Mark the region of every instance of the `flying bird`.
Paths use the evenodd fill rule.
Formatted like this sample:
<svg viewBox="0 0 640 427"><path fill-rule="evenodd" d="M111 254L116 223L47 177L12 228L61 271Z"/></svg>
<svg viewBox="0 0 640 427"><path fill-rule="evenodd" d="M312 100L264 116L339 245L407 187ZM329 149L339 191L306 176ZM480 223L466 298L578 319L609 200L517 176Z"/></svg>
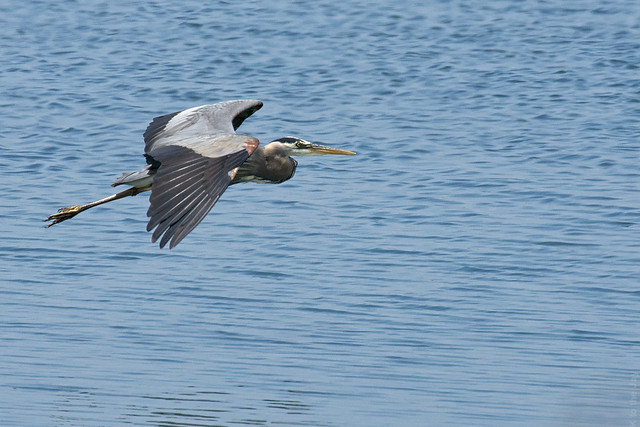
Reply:
<svg viewBox="0 0 640 427"><path fill-rule="evenodd" d="M142 170L122 174L111 186L128 185L128 189L95 202L63 208L45 219L51 222L48 227L71 218L83 211L108 202L150 190L147 231L153 230L152 242L159 240L160 249L168 244L171 249L183 240L205 217L229 185L244 182L281 183L293 177L298 163L292 156L329 154L348 155L356 154L351 151L314 144L299 138L289 136L277 139L263 146L253 136L235 133L240 124L264 105L261 101L248 99L228 101L200 106L154 118L144 133L146 166Z"/></svg>

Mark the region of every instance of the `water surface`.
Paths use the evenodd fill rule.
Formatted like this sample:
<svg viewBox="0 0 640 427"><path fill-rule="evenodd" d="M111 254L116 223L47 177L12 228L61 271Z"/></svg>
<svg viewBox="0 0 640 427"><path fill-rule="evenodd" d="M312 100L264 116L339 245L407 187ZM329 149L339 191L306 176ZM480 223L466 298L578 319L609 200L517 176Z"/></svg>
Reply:
<svg viewBox="0 0 640 427"><path fill-rule="evenodd" d="M21 2L11 0L0 5L3 42L0 46L0 185L3 238L0 248L0 408L3 425L105 426L110 425L637 425L640 364L640 211L638 159L640 152L640 4L634 1L497 2L278 2ZM143 165L141 133L154 116L220 100L248 97L264 100L265 106L240 128L266 142L286 134L357 151L358 156L302 158L294 179L278 186L244 184L229 188L210 215L173 251L159 250L145 231L147 198L143 195L99 207L48 230L40 220L60 207L110 195L113 178Z"/></svg>

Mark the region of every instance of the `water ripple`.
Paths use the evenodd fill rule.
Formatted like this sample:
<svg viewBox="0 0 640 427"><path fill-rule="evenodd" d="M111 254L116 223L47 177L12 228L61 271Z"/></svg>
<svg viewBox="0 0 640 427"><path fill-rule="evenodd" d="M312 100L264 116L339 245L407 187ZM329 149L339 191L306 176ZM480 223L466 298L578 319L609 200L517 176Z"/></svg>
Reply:
<svg viewBox="0 0 640 427"><path fill-rule="evenodd" d="M0 157L3 239L0 249L0 337L3 364L0 368L0 411L6 425L425 425L567 424L576 425L623 425L637 423L639 258L638 153L640 10L636 1L563 3L365 2L170 3L103 2L49 3L8 1L0 4L4 27ZM266 105L240 129L265 141L290 134L359 152L350 158L301 157L295 179L278 186L234 185L176 251L159 251L145 231L148 199L143 195L84 213L68 223L47 229L40 220L60 207L110 195L112 178L143 165L141 133L152 117L194 105L242 97L257 97Z"/></svg>

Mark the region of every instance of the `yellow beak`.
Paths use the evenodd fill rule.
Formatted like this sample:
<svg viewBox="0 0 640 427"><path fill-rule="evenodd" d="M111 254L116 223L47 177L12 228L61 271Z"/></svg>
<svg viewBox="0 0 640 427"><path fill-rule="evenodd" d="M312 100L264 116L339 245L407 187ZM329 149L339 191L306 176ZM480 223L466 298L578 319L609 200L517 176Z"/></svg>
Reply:
<svg viewBox="0 0 640 427"><path fill-rule="evenodd" d="M341 149L330 147L320 145L312 144L310 150L314 153L319 154L323 154L346 155L355 155L356 153L352 151Z"/></svg>

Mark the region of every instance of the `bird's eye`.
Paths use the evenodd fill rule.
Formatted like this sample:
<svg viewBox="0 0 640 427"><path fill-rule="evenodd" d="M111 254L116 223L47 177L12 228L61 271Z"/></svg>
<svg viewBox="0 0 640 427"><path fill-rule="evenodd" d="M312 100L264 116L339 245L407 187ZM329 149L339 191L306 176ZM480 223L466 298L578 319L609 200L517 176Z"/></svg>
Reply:
<svg viewBox="0 0 640 427"><path fill-rule="evenodd" d="M297 142L296 145L297 148L304 148L305 144L301 142Z"/></svg>

